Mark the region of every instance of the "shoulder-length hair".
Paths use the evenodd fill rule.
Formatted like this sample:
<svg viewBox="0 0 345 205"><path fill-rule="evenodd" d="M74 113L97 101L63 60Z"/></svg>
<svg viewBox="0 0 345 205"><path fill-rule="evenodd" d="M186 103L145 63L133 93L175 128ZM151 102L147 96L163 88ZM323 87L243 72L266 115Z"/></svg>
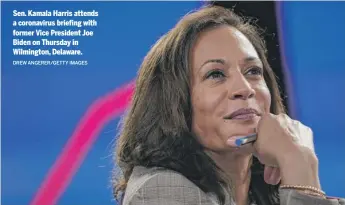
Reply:
<svg viewBox="0 0 345 205"><path fill-rule="evenodd" d="M157 41L144 59L138 74L134 95L129 109L124 119L121 132L117 143L116 160L122 171L122 175L120 180L115 179L114 188L116 196L125 190L128 181L134 167L139 166L152 167L156 166L174 170L182 174L204 191L214 193L223 205L225 201L225 192L223 188L226 183L219 168L215 164L205 153L202 147L194 136L191 127L192 113L190 91L191 65L190 60L191 50L200 33L206 30L226 25L236 28L248 38L255 48L264 66L264 78L271 94L271 112L276 114L285 112L275 76L267 61L265 44L257 28L247 19L242 18L231 11L221 7L213 6L208 6L187 15L180 20L175 27ZM278 187L266 184L263 178L263 166L255 157L253 160L251 181L249 195L251 200L259 204L279 204Z"/></svg>

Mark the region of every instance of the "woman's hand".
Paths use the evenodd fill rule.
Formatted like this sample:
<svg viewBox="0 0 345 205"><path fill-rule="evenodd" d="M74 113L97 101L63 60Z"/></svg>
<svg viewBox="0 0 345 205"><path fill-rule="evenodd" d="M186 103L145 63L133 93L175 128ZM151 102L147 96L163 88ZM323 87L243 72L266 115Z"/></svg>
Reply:
<svg viewBox="0 0 345 205"><path fill-rule="evenodd" d="M271 114L264 114L261 118L258 124L257 131L258 138L254 144L255 154L261 162L266 165L265 170L265 181L271 184L275 184L279 182L280 176L283 184L300 185L307 185L319 188L318 169L317 159L314 152L313 137L312 130L298 121L293 120L284 114L277 115Z"/></svg>

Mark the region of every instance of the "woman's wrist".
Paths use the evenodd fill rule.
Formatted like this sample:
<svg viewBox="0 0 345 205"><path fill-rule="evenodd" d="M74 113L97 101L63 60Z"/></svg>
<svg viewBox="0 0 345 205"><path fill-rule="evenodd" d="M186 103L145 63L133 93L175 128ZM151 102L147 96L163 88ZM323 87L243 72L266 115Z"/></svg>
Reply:
<svg viewBox="0 0 345 205"><path fill-rule="evenodd" d="M318 174L318 161L314 153L310 150L306 148L302 147L301 148L297 148L286 153L284 153L278 161L279 166L281 171L281 176L282 178L281 183L284 185L298 185L311 186L320 189L320 184Z"/></svg>
<svg viewBox="0 0 345 205"><path fill-rule="evenodd" d="M284 192L284 190L292 190L302 195L306 195L319 198L321 199L325 199L327 198L325 194L322 190L318 190L318 188L316 192L313 187L295 186L280 186L280 192ZM313 188L314 189L307 189L309 188Z"/></svg>

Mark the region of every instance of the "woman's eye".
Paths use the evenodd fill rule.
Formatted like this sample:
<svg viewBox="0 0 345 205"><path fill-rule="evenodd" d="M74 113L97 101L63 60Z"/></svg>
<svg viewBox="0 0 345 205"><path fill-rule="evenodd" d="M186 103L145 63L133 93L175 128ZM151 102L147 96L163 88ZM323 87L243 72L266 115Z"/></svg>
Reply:
<svg viewBox="0 0 345 205"><path fill-rule="evenodd" d="M206 78L209 79L216 79L225 77L225 75L222 71L218 70L215 70L211 71L206 74Z"/></svg>
<svg viewBox="0 0 345 205"><path fill-rule="evenodd" d="M262 75L262 73L263 73L261 68L257 67L252 67L254 68L250 68L246 73L246 74L253 75Z"/></svg>

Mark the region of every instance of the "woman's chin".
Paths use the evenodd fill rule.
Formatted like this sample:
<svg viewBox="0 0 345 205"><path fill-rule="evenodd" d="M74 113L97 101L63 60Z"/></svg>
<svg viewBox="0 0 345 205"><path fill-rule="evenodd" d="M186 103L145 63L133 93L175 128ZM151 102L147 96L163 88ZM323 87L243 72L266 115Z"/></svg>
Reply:
<svg viewBox="0 0 345 205"><path fill-rule="evenodd" d="M252 144L249 144L245 145L237 147L230 147L228 146L222 150L223 153L227 153L237 155L246 155L253 154L254 152L254 148Z"/></svg>

